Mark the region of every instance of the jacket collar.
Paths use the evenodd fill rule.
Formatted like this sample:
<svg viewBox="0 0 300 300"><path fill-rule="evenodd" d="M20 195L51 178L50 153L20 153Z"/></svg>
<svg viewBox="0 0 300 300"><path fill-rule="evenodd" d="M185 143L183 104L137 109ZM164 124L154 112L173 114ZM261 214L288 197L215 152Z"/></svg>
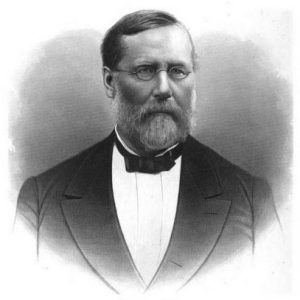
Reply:
<svg viewBox="0 0 300 300"><path fill-rule="evenodd" d="M183 160L188 163L190 167L190 171L195 181L196 186L198 187L201 193L204 198L209 198L222 194L223 190L217 168L216 169L216 164L213 159L209 154L212 150L209 149L190 136L188 136L185 145L183 152Z"/></svg>
<svg viewBox="0 0 300 300"><path fill-rule="evenodd" d="M196 185L204 198L209 198L218 195L222 193L222 188L218 174L211 157L208 154L207 147L201 144L189 135L183 149L183 160L189 162L191 166L191 171ZM97 174L97 172L101 172L103 165L111 164L112 158L112 151L116 135L114 130L108 137L101 142L97 144L91 149L72 179L66 189L64 195L68 197L80 198L85 194L87 189Z"/></svg>
<svg viewBox="0 0 300 300"><path fill-rule="evenodd" d="M69 198L80 198L85 195L88 188L93 182L98 173L101 175L101 170L107 168L111 165L112 157L112 150L114 145L115 135L115 131L113 131L108 137L94 146L89 150L87 155L80 166L65 190L64 195Z"/></svg>

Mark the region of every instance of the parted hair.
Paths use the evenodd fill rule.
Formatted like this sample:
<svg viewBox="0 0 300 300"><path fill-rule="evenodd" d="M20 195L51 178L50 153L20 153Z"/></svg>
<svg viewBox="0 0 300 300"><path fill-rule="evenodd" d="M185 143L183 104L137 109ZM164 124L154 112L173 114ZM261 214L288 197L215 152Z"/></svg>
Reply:
<svg viewBox="0 0 300 300"><path fill-rule="evenodd" d="M122 36L127 35L133 35L147 30L166 26L175 25L179 25L183 27L186 31L188 35L192 45L192 57L194 62L195 58L195 54L193 42L189 33L187 29L172 15L163 11L153 10L141 10L126 15L123 17L108 30L105 35L102 43L101 48L102 61L103 65L113 70L117 67L118 64L121 60L124 54L124 50L122 46Z"/></svg>

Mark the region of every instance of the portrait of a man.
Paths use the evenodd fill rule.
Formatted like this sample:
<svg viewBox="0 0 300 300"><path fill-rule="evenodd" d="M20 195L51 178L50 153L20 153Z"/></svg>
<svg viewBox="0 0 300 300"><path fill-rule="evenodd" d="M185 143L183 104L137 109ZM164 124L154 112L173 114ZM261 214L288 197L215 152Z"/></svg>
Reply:
<svg viewBox="0 0 300 300"><path fill-rule="evenodd" d="M109 101L114 121L112 130L104 139L35 176L31 175L22 186L18 198L15 224L16 230L24 225L30 231L39 264L47 269L62 270L70 267L75 277L81 273L89 274L98 285L117 294L125 294L129 291L144 293L166 290L171 292L181 290L193 282L201 282L201 277L241 254L252 260L256 256L258 239L268 227L281 227L269 182L264 179L252 174L226 159L193 135L193 129L197 100L197 82L196 75L199 70L199 63L193 38L185 25L172 14L158 10L140 10L125 15L107 30L101 45L102 70L105 101Z"/></svg>

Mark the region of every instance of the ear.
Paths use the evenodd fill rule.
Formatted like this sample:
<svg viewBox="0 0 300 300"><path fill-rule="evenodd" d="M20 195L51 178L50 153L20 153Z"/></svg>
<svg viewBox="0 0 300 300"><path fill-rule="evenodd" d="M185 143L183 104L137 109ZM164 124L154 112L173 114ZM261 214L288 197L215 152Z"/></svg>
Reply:
<svg viewBox="0 0 300 300"><path fill-rule="evenodd" d="M112 72L109 67L104 66L103 69L103 82L105 87L106 93L106 95L110 98L114 98L116 93L115 84L115 80L113 76Z"/></svg>

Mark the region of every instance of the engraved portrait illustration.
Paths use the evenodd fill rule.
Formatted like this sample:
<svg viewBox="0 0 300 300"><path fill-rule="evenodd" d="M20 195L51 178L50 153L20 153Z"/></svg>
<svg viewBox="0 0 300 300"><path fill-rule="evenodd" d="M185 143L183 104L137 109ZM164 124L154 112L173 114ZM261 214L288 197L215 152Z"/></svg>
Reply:
<svg viewBox="0 0 300 300"><path fill-rule="evenodd" d="M110 297L148 295L156 299L163 295L175 295L192 291L190 295L206 295L220 289L240 289L269 276L276 281L282 267L286 262L279 251L284 243L282 236L284 217L282 212L288 198L291 150L289 66L273 65L290 59L286 50L279 59L266 51L273 46L255 35L246 38L220 31L209 31L193 34L186 17L183 21L172 9L154 9L149 7L118 13L107 19L102 32L92 29L70 30L56 35L37 46L22 74L19 86L19 100L12 105L10 133L16 151L12 153L12 171L17 193L14 233L20 252L29 256L28 261L36 262L38 278L42 285L55 287L50 292L59 299L71 291L80 298L92 299L104 294ZM257 14L260 24L266 19L271 24L278 24L279 36L288 47L288 25L291 17L288 12Z"/></svg>

